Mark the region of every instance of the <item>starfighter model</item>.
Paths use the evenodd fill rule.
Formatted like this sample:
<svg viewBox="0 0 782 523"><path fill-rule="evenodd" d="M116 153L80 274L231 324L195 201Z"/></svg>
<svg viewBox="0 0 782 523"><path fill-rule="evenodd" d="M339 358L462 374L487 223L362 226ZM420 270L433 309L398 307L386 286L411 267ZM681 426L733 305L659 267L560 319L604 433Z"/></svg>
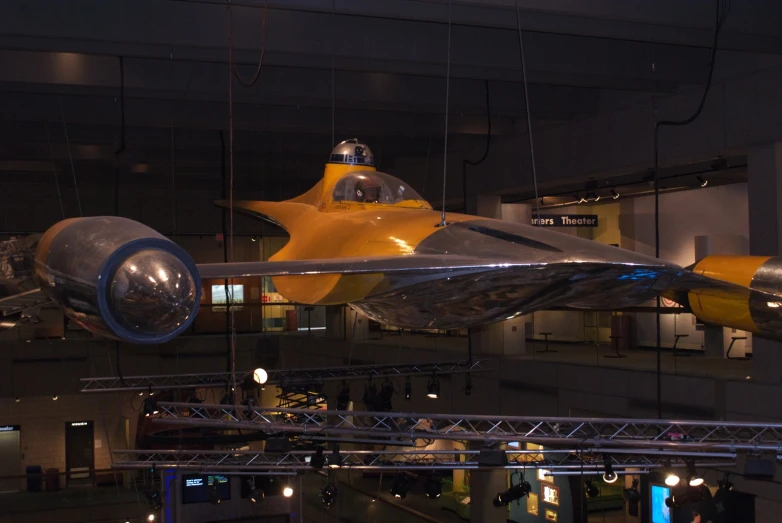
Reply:
<svg viewBox="0 0 782 523"><path fill-rule="evenodd" d="M290 234L290 241L268 261L197 265L182 248L145 225L120 217L70 218L51 227L38 242L33 264L35 282L68 316L95 333L135 343L162 343L185 331L197 314L202 278L271 277L278 292L292 302L309 305L348 305L382 323L405 328L450 329L476 326L547 308L618 309L640 305L660 295L675 301L704 322L731 327L778 339L782 338L782 257L709 256L686 268L648 256L530 225L453 213L443 217L405 182L376 170L370 148L354 139L341 142L332 152L321 180L302 196L283 202L233 201L234 209L277 224ZM0 312L14 305L14 296L0 298Z"/></svg>

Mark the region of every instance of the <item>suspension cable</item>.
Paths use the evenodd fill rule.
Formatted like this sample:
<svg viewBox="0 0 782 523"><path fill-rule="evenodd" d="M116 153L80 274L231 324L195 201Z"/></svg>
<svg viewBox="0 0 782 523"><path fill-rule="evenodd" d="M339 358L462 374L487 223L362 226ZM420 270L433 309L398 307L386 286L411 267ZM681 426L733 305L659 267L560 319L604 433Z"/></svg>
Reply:
<svg viewBox="0 0 782 523"><path fill-rule="evenodd" d="M445 120L444 143L443 170L442 206L441 211L441 221L440 226L446 226L446 212L445 207L446 193L447 171L448 134L449 98L450 83L451 43L452 15L452 0L449 0L448 23L447 53L446 74Z"/></svg>

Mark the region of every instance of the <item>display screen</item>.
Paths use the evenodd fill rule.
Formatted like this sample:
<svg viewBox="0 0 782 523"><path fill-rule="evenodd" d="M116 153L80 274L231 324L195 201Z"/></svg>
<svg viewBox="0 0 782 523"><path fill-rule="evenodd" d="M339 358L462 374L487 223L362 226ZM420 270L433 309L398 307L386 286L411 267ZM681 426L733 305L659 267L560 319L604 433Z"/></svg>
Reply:
<svg viewBox="0 0 782 523"><path fill-rule="evenodd" d="M667 487L659 485L651 485L651 523L671 523L670 509L665 503L665 499L670 496L670 489Z"/></svg>
<svg viewBox="0 0 782 523"><path fill-rule="evenodd" d="M210 501L210 487L216 482L219 495L222 500L231 500L231 495L230 482L228 476L216 475L182 475L182 500L183 504L203 503Z"/></svg>

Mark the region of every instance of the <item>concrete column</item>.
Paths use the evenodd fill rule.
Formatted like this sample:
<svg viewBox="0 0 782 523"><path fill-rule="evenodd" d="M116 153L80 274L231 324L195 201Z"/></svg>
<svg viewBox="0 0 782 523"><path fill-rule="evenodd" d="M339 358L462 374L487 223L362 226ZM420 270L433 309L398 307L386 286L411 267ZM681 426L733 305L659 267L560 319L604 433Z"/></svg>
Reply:
<svg viewBox="0 0 782 523"><path fill-rule="evenodd" d="M527 316L521 316L469 330L470 340L474 354L491 355L497 356L501 355L524 354L526 349L525 344L525 323ZM489 195L477 195L477 206L479 216L526 224L531 224L531 206L524 204L502 204L499 196Z"/></svg>
<svg viewBox="0 0 782 523"><path fill-rule="evenodd" d="M782 238L782 142L774 143L750 148L748 156L748 184L750 239L750 254L755 255L775 256L781 254ZM782 385L782 343L764 339L756 336L753 342L753 367L752 376L757 382Z"/></svg>
<svg viewBox="0 0 782 523"><path fill-rule="evenodd" d="M703 325L703 345L707 356L724 358L732 342L731 357L745 357L747 347L751 347L751 333L713 325ZM710 255L748 255L748 243L745 237L738 235L714 235L710 236L694 236L696 262ZM748 340L732 340L732 336L745 337Z"/></svg>
<svg viewBox="0 0 782 523"><path fill-rule="evenodd" d="M470 521L474 523L505 523L509 518L509 510L505 507L495 507L493 501L499 492L504 492L508 487L508 471L501 468L487 468L468 471L470 475ZM481 450L484 445L480 442L471 442L468 447L473 450Z"/></svg>

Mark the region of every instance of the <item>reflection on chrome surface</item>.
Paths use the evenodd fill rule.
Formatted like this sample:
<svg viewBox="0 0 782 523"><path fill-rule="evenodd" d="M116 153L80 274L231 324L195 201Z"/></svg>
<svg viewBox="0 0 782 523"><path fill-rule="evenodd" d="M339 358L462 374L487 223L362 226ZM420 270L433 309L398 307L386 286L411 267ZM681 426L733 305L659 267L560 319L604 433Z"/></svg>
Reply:
<svg viewBox="0 0 782 523"><path fill-rule="evenodd" d="M122 327L137 334L152 335L170 333L187 321L194 308L197 295L196 284L185 264L172 254L158 249L147 249L134 254L127 258L116 272L109 289L109 302L112 314Z"/></svg>

